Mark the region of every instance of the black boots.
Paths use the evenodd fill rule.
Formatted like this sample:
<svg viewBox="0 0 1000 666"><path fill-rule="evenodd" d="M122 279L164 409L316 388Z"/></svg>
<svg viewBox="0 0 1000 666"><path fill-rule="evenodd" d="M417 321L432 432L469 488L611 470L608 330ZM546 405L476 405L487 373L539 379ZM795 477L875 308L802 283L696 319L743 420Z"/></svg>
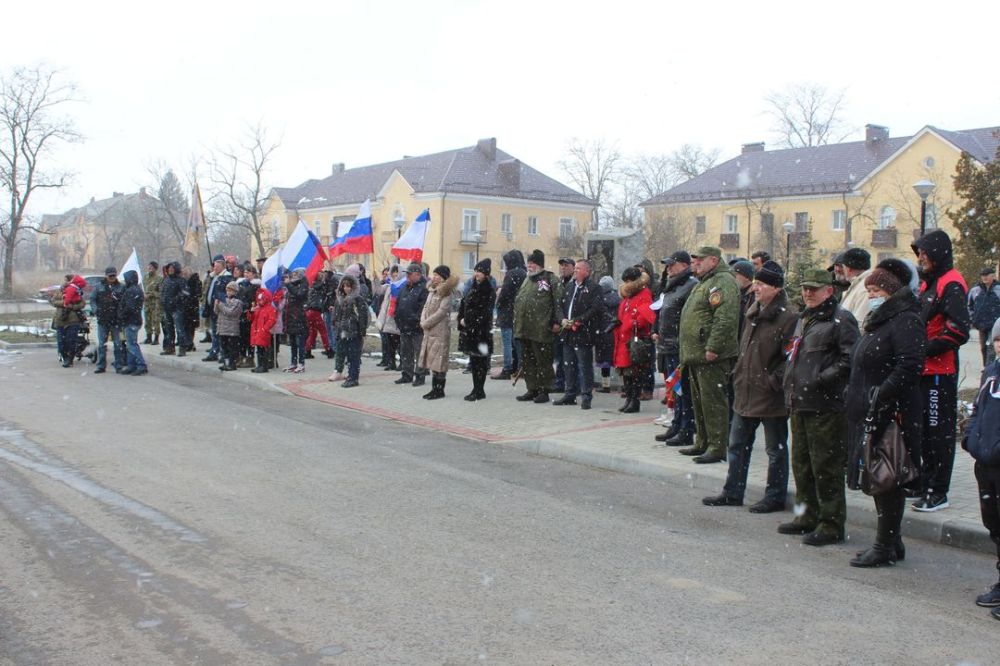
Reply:
<svg viewBox="0 0 1000 666"><path fill-rule="evenodd" d="M849 562L852 567L870 568L894 565L897 561L905 559L905 548L901 540L900 531L905 502L905 497L901 489L874 498L877 511L877 523L875 544L870 548L860 552Z"/></svg>
<svg viewBox="0 0 1000 666"><path fill-rule="evenodd" d="M472 369L473 385L473 390L463 398L467 401L474 401L484 399L486 396L484 390L485 380L488 373L488 368L476 367Z"/></svg>
<svg viewBox="0 0 1000 666"><path fill-rule="evenodd" d="M250 372L257 373L264 373L268 372L267 353L265 350L258 348L257 353L257 366Z"/></svg>
<svg viewBox="0 0 1000 666"><path fill-rule="evenodd" d="M625 395L625 404L618 410L623 413L635 413L640 411L640 386L636 377L628 376L623 379L625 379L624 393Z"/></svg>
<svg viewBox="0 0 1000 666"><path fill-rule="evenodd" d="M432 390L422 396L424 399L433 400L445 397L444 389L445 387L445 375L440 376L435 373L432 377Z"/></svg>

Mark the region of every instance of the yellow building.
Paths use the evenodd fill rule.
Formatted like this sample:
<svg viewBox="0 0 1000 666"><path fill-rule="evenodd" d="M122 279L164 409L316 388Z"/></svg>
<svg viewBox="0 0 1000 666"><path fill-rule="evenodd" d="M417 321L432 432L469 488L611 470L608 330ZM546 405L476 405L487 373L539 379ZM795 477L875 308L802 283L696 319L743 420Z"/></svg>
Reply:
<svg viewBox="0 0 1000 666"><path fill-rule="evenodd" d="M266 244L272 249L285 241L300 218L328 247L337 235L338 226L352 223L365 199L371 199L374 243L374 254L358 257L343 255L334 261L340 266L356 260L376 270L395 262L389 251L400 233L425 209L429 209L431 218L424 247L424 261L433 266L446 263L454 272L470 274L478 258L491 257L494 272L500 272L502 254L515 247L526 254L537 247L547 254L547 267L554 267L559 254L582 256L582 236L588 228L595 202L496 148L496 139L481 139L475 146L351 169L337 163L327 178L310 180L294 188L274 187L263 218Z"/></svg>
<svg viewBox="0 0 1000 666"><path fill-rule="evenodd" d="M921 199L913 185L928 181L934 186L926 201L926 229L940 227L953 235L954 230L946 213L959 205L951 185L957 161L965 151L984 164L994 158L999 140L996 127L951 132L928 125L912 136L891 138L886 127L867 125L865 141L769 151L760 143L743 145L742 154L643 203L648 234L669 244L690 248L705 244L721 246L728 259L765 249L780 263L787 263L786 248L793 250L810 232L822 261L851 246L868 249L875 261L892 256L912 257L910 244L920 232Z"/></svg>

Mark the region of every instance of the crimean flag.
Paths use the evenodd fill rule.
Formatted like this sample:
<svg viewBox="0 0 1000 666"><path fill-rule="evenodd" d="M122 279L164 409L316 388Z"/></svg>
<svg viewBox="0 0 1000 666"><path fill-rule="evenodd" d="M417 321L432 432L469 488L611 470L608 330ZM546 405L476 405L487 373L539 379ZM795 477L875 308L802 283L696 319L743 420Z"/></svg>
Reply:
<svg viewBox="0 0 1000 666"><path fill-rule="evenodd" d="M203 246L206 230L204 214L199 186L195 183L193 190L188 222L183 248L183 252L191 256L189 261L193 261L199 256L200 250Z"/></svg>
<svg viewBox="0 0 1000 666"><path fill-rule="evenodd" d="M374 250L372 231L372 217L370 200L366 199L361 206L357 215L351 226L344 234L337 236L328 248L328 252L331 259L346 253L357 254L372 254Z"/></svg>
<svg viewBox="0 0 1000 666"><path fill-rule="evenodd" d="M424 243L430 220L429 209L425 209L416 219L394 245L391 250L391 254L404 261L415 262L422 262Z"/></svg>

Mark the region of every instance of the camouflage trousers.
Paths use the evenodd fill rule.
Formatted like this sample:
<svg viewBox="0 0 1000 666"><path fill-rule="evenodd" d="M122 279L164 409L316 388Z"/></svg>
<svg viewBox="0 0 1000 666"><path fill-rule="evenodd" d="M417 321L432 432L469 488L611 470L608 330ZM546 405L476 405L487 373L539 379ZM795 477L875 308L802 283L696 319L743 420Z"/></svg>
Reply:
<svg viewBox="0 0 1000 666"><path fill-rule="evenodd" d="M684 371L688 373L689 386L691 390L696 432L695 446L700 450L709 454L726 457L729 429L730 398L728 389L733 360L725 360L711 363L685 366Z"/></svg>
<svg viewBox="0 0 1000 666"><path fill-rule="evenodd" d="M793 410L790 416L792 439L791 462L796 488L796 508L803 511L795 520L804 525L816 525L816 530L843 536L846 514L845 468L847 442L847 423L844 413L804 413Z"/></svg>
<svg viewBox="0 0 1000 666"><path fill-rule="evenodd" d="M161 329L161 321L163 314L160 306L158 302L152 304L147 302L144 307L145 312L144 325L147 338L155 336L159 337Z"/></svg>
<svg viewBox="0 0 1000 666"><path fill-rule="evenodd" d="M529 340L522 340L523 346L523 362L522 369L526 388L531 391L547 391L553 388L555 377L553 366L554 358L554 343L545 343Z"/></svg>

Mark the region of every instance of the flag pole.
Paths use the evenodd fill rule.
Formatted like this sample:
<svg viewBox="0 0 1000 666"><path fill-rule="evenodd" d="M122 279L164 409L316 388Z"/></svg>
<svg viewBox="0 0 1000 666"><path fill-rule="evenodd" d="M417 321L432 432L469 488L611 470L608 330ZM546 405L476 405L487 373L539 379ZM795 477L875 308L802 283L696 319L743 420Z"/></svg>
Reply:
<svg viewBox="0 0 1000 666"><path fill-rule="evenodd" d="M207 230L208 221L205 214L200 191L200 187L196 183L195 188L197 195L197 202L205 228L205 234L206 246L209 261L211 261L212 255L209 239L208 228Z"/></svg>

